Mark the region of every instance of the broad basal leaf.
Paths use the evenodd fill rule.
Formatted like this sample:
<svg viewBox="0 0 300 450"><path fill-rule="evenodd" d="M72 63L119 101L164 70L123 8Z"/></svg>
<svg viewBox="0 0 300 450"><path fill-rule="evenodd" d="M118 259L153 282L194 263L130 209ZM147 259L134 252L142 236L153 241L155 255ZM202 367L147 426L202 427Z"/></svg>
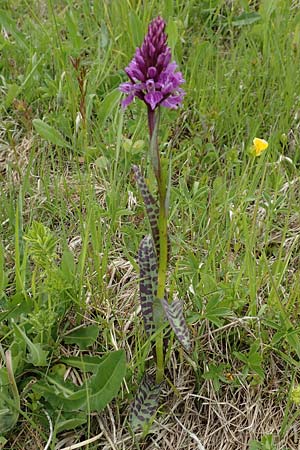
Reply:
<svg viewBox="0 0 300 450"><path fill-rule="evenodd" d="M153 318L153 303L157 293L157 262L152 237L148 235L143 238L141 242L138 255L140 271L140 296L141 308L146 332L149 337L154 332L155 328Z"/></svg>
<svg viewBox="0 0 300 450"><path fill-rule="evenodd" d="M147 374L143 379L139 387L132 405L129 420L131 426L134 431L145 428L150 421L152 417L156 411L158 407L158 403L159 397L161 390L161 385L155 385Z"/></svg>
<svg viewBox="0 0 300 450"><path fill-rule="evenodd" d="M126 373L126 359L124 350L117 350L119 351L112 352L100 363L96 374L86 383L86 387L90 392L88 405L89 411L100 411L116 396L120 388L123 379Z"/></svg>
<svg viewBox="0 0 300 450"><path fill-rule="evenodd" d="M155 246L158 257L159 254L159 232L158 223L159 209L156 201L151 194L146 184L142 174L138 166L133 165L133 169L136 181L138 185L141 194L143 198L147 213Z"/></svg>
<svg viewBox="0 0 300 450"><path fill-rule="evenodd" d="M175 299L170 305L166 299L161 300L161 301L167 318L177 338L187 352L190 352L192 347L189 332L183 313L183 302L179 299Z"/></svg>

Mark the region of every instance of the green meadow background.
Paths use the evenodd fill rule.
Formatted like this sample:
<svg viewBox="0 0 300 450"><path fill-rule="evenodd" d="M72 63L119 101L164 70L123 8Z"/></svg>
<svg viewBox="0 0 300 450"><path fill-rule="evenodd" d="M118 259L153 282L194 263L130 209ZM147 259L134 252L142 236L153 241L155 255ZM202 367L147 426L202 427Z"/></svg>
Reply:
<svg viewBox="0 0 300 450"><path fill-rule="evenodd" d="M1 0L0 8L0 437L1 450L122 449L299 450L300 376L300 271L299 135L300 123L300 2L288 0L147 0L32 0ZM143 374L149 350L139 312L137 251L141 238L150 231L131 169L132 164L140 165L152 190L155 186L148 159L147 115L144 103L136 101L125 112L121 110L119 84L126 80L124 69L143 40L149 22L160 13L167 22L169 45L186 81L184 106L177 111L163 110L160 139L162 154L172 155L172 187L170 213L171 250L169 292L182 298L194 348L188 358L174 341L160 407L148 435L138 438L127 427L128 408ZM87 394L87 410L75 412L67 403L88 389L90 374L102 357L111 359L112 368L120 364L118 387L106 401L102 377L95 375L93 387L98 394L94 409ZM267 139L269 148L258 158L250 154L254 137ZM18 400L9 377L7 349L11 355ZM14 425L4 432L8 422Z"/></svg>

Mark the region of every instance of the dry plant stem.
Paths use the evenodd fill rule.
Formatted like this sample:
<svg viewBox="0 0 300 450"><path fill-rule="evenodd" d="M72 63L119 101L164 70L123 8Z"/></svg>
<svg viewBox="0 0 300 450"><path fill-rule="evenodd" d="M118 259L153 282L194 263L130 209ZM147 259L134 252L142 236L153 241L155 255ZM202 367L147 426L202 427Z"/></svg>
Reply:
<svg viewBox="0 0 300 450"><path fill-rule="evenodd" d="M166 199L166 186L164 173L162 171L158 143L159 108L155 111L153 111L148 107L148 119L150 138L150 150L153 169L157 180L159 201L159 217L158 221L159 235L159 243L160 251L158 265L158 278L157 299L163 299L165 295L165 290L167 266L167 222ZM163 332L158 332L156 339L156 356L157 362L156 379L156 383L159 384L163 381L164 375L164 365L163 342Z"/></svg>

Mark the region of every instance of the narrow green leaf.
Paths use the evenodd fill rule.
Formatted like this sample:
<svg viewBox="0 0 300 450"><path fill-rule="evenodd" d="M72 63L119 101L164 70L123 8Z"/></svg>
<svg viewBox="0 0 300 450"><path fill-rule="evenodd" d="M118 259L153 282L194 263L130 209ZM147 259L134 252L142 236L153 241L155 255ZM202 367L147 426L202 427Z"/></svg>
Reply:
<svg viewBox="0 0 300 450"><path fill-rule="evenodd" d="M187 352L190 352L192 348L189 332L183 313L183 302L179 299L175 299L170 305L166 299L162 299L161 302L165 312L167 318L177 338Z"/></svg>
<svg viewBox="0 0 300 450"><path fill-rule="evenodd" d="M161 391L161 385L155 385L149 376L145 375L139 387L132 405L129 420L131 426L134 432L140 429L144 430L151 420L156 411L158 407L159 396Z"/></svg>
<svg viewBox="0 0 300 450"><path fill-rule="evenodd" d="M126 358L124 350L119 350L114 352L109 353L105 359L100 363L96 374L87 382L86 387L90 391L88 407L89 407L90 411L100 411L117 395L123 379L126 373Z"/></svg>
<svg viewBox="0 0 300 450"><path fill-rule="evenodd" d="M172 50L172 53L174 53L176 44L178 39L178 29L177 25L175 21L171 19L169 19L168 22L166 32L168 36L168 44Z"/></svg>
<svg viewBox="0 0 300 450"><path fill-rule="evenodd" d="M66 148L72 149L72 148L65 140L58 130L57 130L40 119L34 119L33 122L34 127L38 134L44 139L55 145Z"/></svg>
<svg viewBox="0 0 300 450"><path fill-rule="evenodd" d="M144 36L144 29L143 24L137 14L132 10L130 13L129 18L130 28L129 28L132 38L133 49L134 48L139 47L142 43Z"/></svg>
<svg viewBox="0 0 300 450"><path fill-rule="evenodd" d="M4 256L4 250L2 242L0 240L0 297L1 299L1 295L5 288L7 283L7 276L5 272L5 270L4 263L5 265Z"/></svg>
<svg viewBox="0 0 300 450"><path fill-rule="evenodd" d="M232 23L233 26L239 26L239 27L253 24L254 23L261 20L261 16L259 13L255 12L248 12L250 13L244 12L246 13L242 13L240 16L233 18Z"/></svg>
<svg viewBox="0 0 300 450"><path fill-rule="evenodd" d="M76 412L76 417L74 417L74 413L67 413L73 416L72 417L64 419L60 419L57 425L56 426L56 432L59 433L63 431L73 430L77 427L86 423L87 421L87 416L85 412L79 413L81 412Z"/></svg>
<svg viewBox="0 0 300 450"><path fill-rule="evenodd" d="M76 357L62 358L61 361L62 362L72 367L78 368L84 372L89 372L96 373L100 364L106 359L108 355L105 355L101 357L97 356L85 356L87 355L80 357Z"/></svg>
<svg viewBox="0 0 300 450"><path fill-rule="evenodd" d="M84 350L93 344L94 344L97 339L99 333L99 329L98 325L92 325L85 327L74 331L64 336L64 342L68 344L76 344L79 346L80 350Z"/></svg>
<svg viewBox="0 0 300 450"><path fill-rule="evenodd" d="M103 125L112 113L115 108L119 105L122 94L119 90L116 89L107 94L104 99L100 105L99 110L99 117Z"/></svg>

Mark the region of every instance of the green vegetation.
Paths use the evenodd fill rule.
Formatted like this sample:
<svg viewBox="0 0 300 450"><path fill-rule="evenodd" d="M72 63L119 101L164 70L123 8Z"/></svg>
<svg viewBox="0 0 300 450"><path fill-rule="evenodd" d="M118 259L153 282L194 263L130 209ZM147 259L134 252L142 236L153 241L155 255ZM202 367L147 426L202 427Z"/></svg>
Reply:
<svg viewBox="0 0 300 450"><path fill-rule="evenodd" d="M213 450L256 449L299 449L300 289L299 131L300 127L300 7L295 0L189 0L185 1L91 0L2 0L0 8L0 317L0 449L7 450L76 448L130 449L181 448ZM184 107L178 111L162 111L159 141L163 152L172 152L172 184L169 215L172 256L169 263L168 290L173 297L184 299L186 316L193 343L193 351L188 357L174 338L172 354L165 369L166 382L162 390L161 405L147 437L133 436L127 426L130 405L143 375L150 351L139 312L137 254L140 241L149 231L142 200L132 174L133 163L145 167L149 190L154 191L154 177L149 169L146 109L137 101L124 113L120 107L119 84L126 79L123 69L143 39L149 21L160 13L168 23L169 42L186 81ZM254 137L266 139L270 146L258 158L249 154Z"/></svg>

